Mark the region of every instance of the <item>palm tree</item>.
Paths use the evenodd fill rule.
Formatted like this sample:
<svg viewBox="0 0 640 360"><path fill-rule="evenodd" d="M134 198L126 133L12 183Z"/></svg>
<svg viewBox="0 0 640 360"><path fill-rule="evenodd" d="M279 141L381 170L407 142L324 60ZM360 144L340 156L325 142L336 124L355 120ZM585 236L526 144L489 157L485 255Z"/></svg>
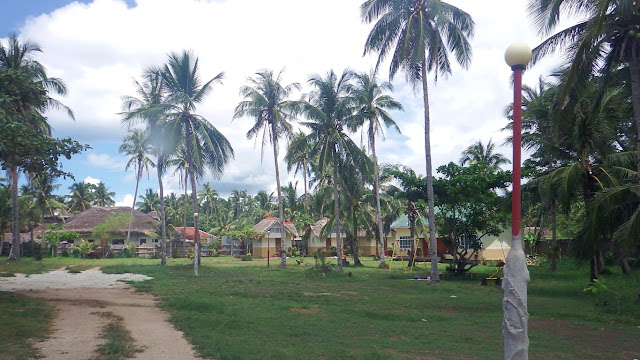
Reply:
<svg viewBox="0 0 640 360"><path fill-rule="evenodd" d="M109 190L103 182L101 182L97 185L93 186L93 205L100 206L114 206L115 202L113 198L116 194L115 192L110 192Z"/></svg>
<svg viewBox="0 0 640 360"><path fill-rule="evenodd" d="M125 136L123 143L119 148L119 152L130 158L126 165L125 170L127 170L133 166L136 176L136 185L134 193L133 203L130 211L131 219L133 219L133 212L137 198L139 183L145 170L148 176L149 173L149 166L155 166L154 162L147 155L152 152L147 139L147 134L142 130L138 129L134 129L129 131L129 135ZM130 219L127 232L126 243L129 243L132 221Z"/></svg>
<svg viewBox="0 0 640 360"><path fill-rule="evenodd" d="M66 95L67 87L61 79L48 77L45 67L34 58L35 53L43 52L38 44L30 41L20 42L15 34L10 34L7 45L0 43L0 71L13 71L25 75L45 90L44 99L38 99L38 103L30 104L21 115L23 121L29 124L37 131L50 137L51 130L45 118L41 114L50 109L61 109L66 111L69 117L74 118L73 112L62 103L48 96L48 93L53 92L60 95ZM18 174L19 168L10 169L12 184L12 231L13 237L9 260L19 260L19 222L18 199Z"/></svg>
<svg viewBox="0 0 640 360"><path fill-rule="evenodd" d="M55 178L45 173L33 175L30 180L30 186L34 194L35 200L38 205L41 215L41 224L44 224L44 218L46 214L54 217L56 210L63 210L66 208L64 204L58 201L52 196L52 192L60 187L60 184L55 184ZM44 234L44 230L43 228L42 239L42 249L44 250L45 245Z"/></svg>
<svg viewBox="0 0 640 360"><path fill-rule="evenodd" d="M164 207L164 188L162 178L167 168L167 160L170 150L173 146L169 144L164 125L165 115L167 108L167 104L165 104L165 93L162 78L159 72L148 70L143 75L144 82L134 81L138 97L128 96L123 97L123 118L122 122L129 127L140 121L144 122L146 127L146 131L149 137L148 142L151 146L156 159L156 166L159 189L159 206L161 226L161 237L162 255L161 264L165 266L167 251L166 244L167 240L166 233L166 219Z"/></svg>
<svg viewBox="0 0 640 360"><path fill-rule="evenodd" d="M289 121L293 120L298 107L298 102L287 100L293 90L300 90L300 86L297 82L285 86L281 85L282 77L282 70L275 78L272 70L261 70L256 73L256 78L248 78L249 86L243 86L239 92L246 98L236 106L233 119L249 116L255 119L255 124L247 133L247 139L258 137L262 131L261 160L263 156L264 146L268 139L273 148L277 191L282 238L281 261L280 267L286 266L286 257L284 253L284 209L281 188L278 160L278 142L280 138L290 139L293 134L292 127Z"/></svg>
<svg viewBox="0 0 640 360"><path fill-rule="evenodd" d="M460 165L473 164L482 164L487 166L494 170L499 170L500 165L510 164L511 162L500 153L495 153L495 145L490 138L486 146L480 140L466 148L462 153L462 157L460 159Z"/></svg>
<svg viewBox="0 0 640 360"><path fill-rule="evenodd" d="M136 203L138 210L143 213L149 213L153 211L157 211L159 208L159 197L157 193L150 188L145 190L145 194L140 196L141 201Z"/></svg>
<svg viewBox="0 0 640 360"><path fill-rule="evenodd" d="M308 81L315 89L308 95L309 99L304 106L307 121L302 124L312 130L305 140L312 145L311 156L318 156L318 173L323 174L332 174L334 209L333 225L336 230L336 236L338 251L338 269L342 272L342 248L339 195L338 190L338 170L340 166L356 166L356 164L364 164L368 158L363 152L347 135L344 130L348 124L348 120L352 117L355 109L354 99L350 96L348 83L354 74L346 69L339 78L332 69L324 78L315 75Z"/></svg>
<svg viewBox="0 0 640 360"><path fill-rule="evenodd" d="M471 59L471 47L468 39L473 36L475 25L469 14L445 2L438 0L367 0L361 6L361 16L364 22L370 23L377 20L366 41L364 54L378 52L377 68L392 49L390 76L391 80L400 69L404 72L408 81L415 86L422 84L425 119L425 152L429 217L430 255L432 260L437 258L435 227L433 184L433 172L431 158L429 102L427 76L428 72L434 72L436 81L439 75L447 75L451 73L450 52L462 67L468 67ZM431 261L431 284L439 284L439 275L436 261Z"/></svg>
<svg viewBox="0 0 640 360"><path fill-rule="evenodd" d="M210 183L204 184L201 192L199 195L199 202L204 206L206 213L206 222L207 226L210 226L211 209L213 209L215 201L219 197L217 190L212 189Z"/></svg>
<svg viewBox="0 0 640 360"><path fill-rule="evenodd" d="M387 128L391 127L400 133L400 129L387 111L388 110L403 110L402 105L384 92L393 90L392 86L389 82L377 83L375 71L370 74L362 73L355 76L356 84L353 90L353 95L357 101L358 110L350 127L354 130L358 128L367 129L367 135L369 148L372 154L374 170L374 190L376 205L377 241L380 245L384 244L384 236L380 204L379 177L379 169L376 151L375 142L376 134L379 133L384 136L381 121ZM380 267L386 268L384 251L381 251Z"/></svg>
<svg viewBox="0 0 640 360"><path fill-rule="evenodd" d="M85 211L90 208L93 200L93 194L91 191L91 184L82 182L72 184L68 189L72 191L68 197L67 204L69 211L76 213Z"/></svg>
<svg viewBox="0 0 640 360"><path fill-rule="evenodd" d="M213 85L220 82L224 75L220 73L205 83L201 81L198 71L198 59L192 52L184 50L180 53L171 52L168 56L168 62L161 70L161 75L167 91L167 98L166 102L170 107L167 112L169 133L170 138L184 146L188 172L191 184L191 192L194 214L199 212L197 195L196 174L197 169L207 169L218 179L223 173L226 164L234 155L233 148L226 138L216 128L213 124L203 117L194 113L196 108L212 90ZM198 217L194 216L195 238L194 274L198 277L199 271L200 252Z"/></svg>
<svg viewBox="0 0 640 360"><path fill-rule="evenodd" d="M287 165L287 170L289 173L293 169L295 174L302 171L304 184L304 203L305 213L308 213L309 209L308 198L309 197L308 190L308 183L307 176L310 175L314 160L309 157L310 148L309 144L305 140L306 135L303 132L299 131L293 137L287 149L287 152L285 156L285 160Z"/></svg>
<svg viewBox="0 0 640 360"><path fill-rule="evenodd" d="M601 74L607 78L622 70L629 73L623 82L630 83L631 101L636 128L636 164L637 178L640 178L640 62L640 40L635 36L640 27L637 21L639 3L626 0L530 0L528 11L533 15L539 34L545 36L549 35L559 23L563 14L580 17L584 19L576 24L549 37L533 50L532 64L534 64L547 55L557 50L563 50L568 69L566 81L563 83L560 100L565 100L573 90L583 88L592 75ZM602 81L602 92L609 81Z"/></svg>

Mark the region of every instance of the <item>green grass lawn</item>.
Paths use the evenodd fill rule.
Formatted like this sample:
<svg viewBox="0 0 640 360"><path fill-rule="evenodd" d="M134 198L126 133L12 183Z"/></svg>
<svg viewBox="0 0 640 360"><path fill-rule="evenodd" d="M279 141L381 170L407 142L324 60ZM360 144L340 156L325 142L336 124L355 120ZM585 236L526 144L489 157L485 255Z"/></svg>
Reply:
<svg viewBox="0 0 640 360"><path fill-rule="evenodd" d="M70 258L46 259L39 263L26 259L17 264L0 259L0 272L38 272L69 266L80 269L90 265L102 266L105 272L133 272L153 276L153 280L133 284L138 289L159 296L159 305L168 311L172 321L195 346L198 352L207 358L220 359L494 359L502 357L501 310L502 289L494 285L480 286L480 277L490 275L493 268L475 267L475 279L446 279L437 287L429 287L426 281L408 281L416 274L427 275L423 267L413 273L403 273L400 263L394 263L392 271L377 269L377 263L367 259L363 268L346 268L343 274L333 271L322 277L308 267L301 267L291 260L287 269L280 269L275 260L268 269L264 260L245 262L229 257L203 258L200 277L194 278L192 266L187 260L170 260L168 267L161 267L158 260L132 259L79 260ZM588 267L565 259L554 274L548 271L546 264L530 268L529 301L530 359L632 359L640 356L640 306L633 304L640 284L640 270L636 269L632 278L625 278L617 268L610 268L614 273L601 277L609 290L596 296L582 292L588 281ZM6 324L14 307L0 301L0 319ZM46 325L49 319L34 319Z"/></svg>

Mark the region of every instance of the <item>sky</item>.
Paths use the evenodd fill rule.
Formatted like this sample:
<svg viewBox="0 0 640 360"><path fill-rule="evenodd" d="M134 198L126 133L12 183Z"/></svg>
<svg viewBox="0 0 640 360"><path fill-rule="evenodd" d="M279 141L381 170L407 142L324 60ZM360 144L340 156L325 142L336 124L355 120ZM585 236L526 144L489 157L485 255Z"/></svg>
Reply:
<svg viewBox="0 0 640 360"><path fill-rule="evenodd" d="M300 82L303 90L293 98L311 90L307 82L311 75L324 75L331 69L340 74L345 68L367 73L376 65L376 56L363 56L364 43L372 25L361 23L359 10L362 0L326 0L319 2L292 0L88 0L81 1L53 0L0 0L0 41L5 41L9 33L15 32L20 39L37 42L44 51L36 57L47 69L49 75L64 79L69 89L67 96L57 98L74 110L75 121L68 118L65 113L53 111L46 113L55 137L70 137L93 148L63 163L63 170L72 172L76 181L103 182L114 193L117 205L132 205L135 183L134 170L124 171L128 159L117 152L128 129L121 125L122 96L135 95L134 82L148 66L165 64L169 52L190 49L199 57L201 78L209 79L224 71L224 79L196 110L226 136L236 151L220 180L207 176L203 179L226 198L234 188L255 195L259 190L276 191L273 152L267 147L261 159L260 143L245 137L253 122L248 118L232 120L234 108L242 99L239 90L256 71L263 69L283 70L283 83ZM450 0L449 2L470 14L477 25L471 43L473 50L472 63L467 70L454 65L451 76L429 80L433 168L459 159L462 151L479 140L486 144L490 140L499 145L497 150L511 159L511 145L502 145L509 134L500 130L509 122L503 115L504 108L512 102L511 71L504 61L504 51L512 42L524 42L535 48L541 41L526 13L527 0L500 0L486 1ZM421 91L415 91L399 73L393 80L395 98L403 104L405 111L391 113L402 133L389 130L377 142L378 161L409 166L420 174L425 175L424 138L424 117ZM559 64L558 57L551 57L524 72L523 84L535 85L539 76L546 76ZM280 158L281 184L294 183L301 195L304 187L301 175L286 172L286 166ZM165 191L183 193L178 178L171 169L164 177ZM157 179L153 170L141 181L139 195L149 188L157 190ZM60 179L59 194L67 194L73 179ZM380 67L380 79L388 80L388 61ZM359 145L364 139L359 132L351 136Z"/></svg>

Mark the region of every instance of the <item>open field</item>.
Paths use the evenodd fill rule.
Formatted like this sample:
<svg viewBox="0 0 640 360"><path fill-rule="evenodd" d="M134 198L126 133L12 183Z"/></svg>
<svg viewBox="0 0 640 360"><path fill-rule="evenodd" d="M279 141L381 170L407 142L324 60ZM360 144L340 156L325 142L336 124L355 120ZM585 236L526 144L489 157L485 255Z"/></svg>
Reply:
<svg viewBox="0 0 640 360"><path fill-rule="evenodd" d="M408 281L416 274L425 275L425 271L404 274L396 262L393 271L380 270L369 259L362 268L345 268L344 275L333 271L321 276L291 260L287 269L266 266L266 261L241 262L237 258L203 258L200 278L194 278L191 264L185 260L170 260L169 267L160 267L159 260L137 259L82 260L70 258L48 259L38 263L25 259L17 263L0 262L0 273L23 272L36 273L65 266L101 265L105 272L133 272L153 276L154 280L132 284L139 289L159 296L159 305L168 311L173 322L205 357L215 359L325 358L330 359L500 359L502 352L501 325L502 314L500 306L502 290L495 285L481 286L478 274L475 279L447 279L438 287L429 287L425 281ZM609 290L599 295L587 295L583 291L588 279L588 268L565 259L556 273L550 273L544 264L530 268L532 280L529 287L530 337L530 359L631 359L640 357L640 306L633 305L640 281L640 271L635 269L633 278L625 278L615 267L612 274L601 277ZM16 322L16 312L30 321L21 321L20 326L43 328L39 324L48 324L47 307L38 307L42 312L32 311L39 301L18 297L25 305L17 306L10 294L0 293L0 324ZM1 336L0 358L8 357L19 348L28 349L27 345L5 345L7 337ZM493 268L477 267L475 273L489 275Z"/></svg>

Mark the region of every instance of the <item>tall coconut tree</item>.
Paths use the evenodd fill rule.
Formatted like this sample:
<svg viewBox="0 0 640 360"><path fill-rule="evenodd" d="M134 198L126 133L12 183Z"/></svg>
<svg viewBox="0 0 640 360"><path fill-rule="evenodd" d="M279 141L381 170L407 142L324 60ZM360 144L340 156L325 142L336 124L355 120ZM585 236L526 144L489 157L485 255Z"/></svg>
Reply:
<svg viewBox="0 0 640 360"><path fill-rule="evenodd" d="M355 112L355 101L350 95L348 82L353 78L353 73L347 70L338 77L331 69L325 77L313 76L309 81L313 89L304 105L304 112L308 120L303 123L310 131L306 141L312 144L311 155L318 157L318 173L323 174L331 174L333 191L334 209L333 225L336 231L336 237L338 252L338 269L342 272L342 262L343 244L341 236L341 231L338 170L341 166L355 166L366 162L367 156L349 137L345 131L349 120Z"/></svg>
<svg viewBox="0 0 640 360"><path fill-rule="evenodd" d="M376 22L366 40L364 54L378 53L377 68L391 51L391 60L389 74L391 80L401 69L405 74L407 81L415 86L422 84L425 122L425 156L426 166L430 244L429 249L431 259L437 259L437 246L435 230L433 183L433 173L431 157L429 101L427 74L433 72L436 81L440 75L447 75L452 72L450 54L464 69L470 65L471 57L471 47L469 40L473 35L475 25L470 15L458 8L440 0L367 0L361 6L361 19L367 23ZM439 284L439 274L436 261L431 261L431 284Z"/></svg>
<svg viewBox="0 0 640 360"><path fill-rule="evenodd" d="M167 253L166 220L164 205L164 188L162 178L167 169L167 159L173 146L169 143L170 139L166 136L165 119L165 114L168 107L165 103L165 93L160 72L149 69L143 73L143 82L134 81L137 96L124 96L122 108L122 123L128 127L140 123L144 124L149 138L148 142L151 146L156 160L156 170L159 188L159 206L161 226L161 237L162 255L161 264L165 266Z"/></svg>
<svg viewBox="0 0 640 360"><path fill-rule="evenodd" d="M196 173L197 169L207 169L216 179L221 176L228 161L235 156L232 146L223 134L209 121L200 115L194 113L198 105L211 93L214 84L220 83L225 74L220 73L204 83L200 78L198 58L190 51L183 50L179 53L173 52L168 55L168 60L160 72L166 88L167 94L166 104L170 105L167 111L169 137L184 146L188 172L191 184L191 194L194 213L198 213L199 209L197 196ZM198 217L194 216L195 239L194 274L199 275L200 250Z"/></svg>
<svg viewBox="0 0 640 360"><path fill-rule="evenodd" d="M48 136L52 133L45 117L40 115L49 109L58 109L65 110L70 118L75 119L72 110L60 102L47 95L52 92L61 95L65 95L67 91L66 85L61 79L48 77L45 67L35 59L35 54L43 52L37 43L29 41L20 42L15 34L10 34L7 44L0 43L0 71L12 71L26 75L31 81L39 86L45 91L43 98L37 99L37 103L27 104L20 115L23 121L29 124L36 130ZM10 260L19 260L19 223L18 200L18 176L19 168L10 169L12 196L12 245L9 257Z"/></svg>
<svg viewBox="0 0 640 360"><path fill-rule="evenodd" d="M136 178L136 183L132 206L130 212L130 219L127 231L126 243L128 244L130 239L131 227L133 220L133 213L137 199L139 183L145 171L149 176L149 167L155 166L155 164L148 156L151 152L151 148L147 140L147 135L144 130L136 129L132 129L127 136L124 137L123 143L119 148L119 152L126 156L130 156L129 160L126 165L125 170L129 170L129 168L133 167Z"/></svg>
<svg viewBox="0 0 640 360"><path fill-rule="evenodd" d="M304 203L305 213L309 214L308 189L308 183L307 176L311 174L311 170L314 163L312 158L310 156L310 144L304 140L306 136L302 131L298 131L293 137L287 149L287 152L285 156L285 161L287 165L287 171L291 172L293 169L295 173L302 172L304 184Z"/></svg>
<svg viewBox="0 0 640 360"><path fill-rule="evenodd" d="M295 114L299 107L297 102L288 99L294 90L300 90L300 84L294 83L284 86L282 84L282 71L275 77L272 70L259 70L254 78L248 78L249 85L243 86L240 91L245 100L238 104L234 113L234 119L247 116L253 118L255 122L251 129L247 132L247 139L258 138L262 134L261 158L262 160L265 145L267 141L271 143L273 149L280 222L282 239L281 258L281 267L286 266L286 257L284 253L285 244L284 211L280 178L278 153L279 149L279 139L289 140L293 134L292 126L290 122L295 119Z"/></svg>
<svg viewBox="0 0 640 360"><path fill-rule="evenodd" d="M30 184L37 204L40 210L41 216L40 223L44 225L44 219L45 215L54 216L56 212L66 209L65 205L54 198L52 193L61 186L55 183L55 178L45 173L37 174L30 178ZM44 230L43 228L42 239L42 249L45 249Z"/></svg>
<svg viewBox="0 0 640 360"><path fill-rule="evenodd" d="M379 166L377 158L375 142L377 133L384 137L382 123L388 128L394 129L400 133L400 129L392 118L388 111L393 110L399 111L403 109L402 105L386 93L393 90L392 84L386 82L378 83L375 71L369 74L365 73L357 74L355 78L355 85L352 90L358 109L356 115L350 123L350 128L354 130L361 128L366 131L369 149L371 151L374 169L373 180L374 178L374 191L376 206L376 219L378 236L376 242L381 245L384 244L384 236L380 200ZM384 250L380 254L380 267L386 268Z"/></svg>

